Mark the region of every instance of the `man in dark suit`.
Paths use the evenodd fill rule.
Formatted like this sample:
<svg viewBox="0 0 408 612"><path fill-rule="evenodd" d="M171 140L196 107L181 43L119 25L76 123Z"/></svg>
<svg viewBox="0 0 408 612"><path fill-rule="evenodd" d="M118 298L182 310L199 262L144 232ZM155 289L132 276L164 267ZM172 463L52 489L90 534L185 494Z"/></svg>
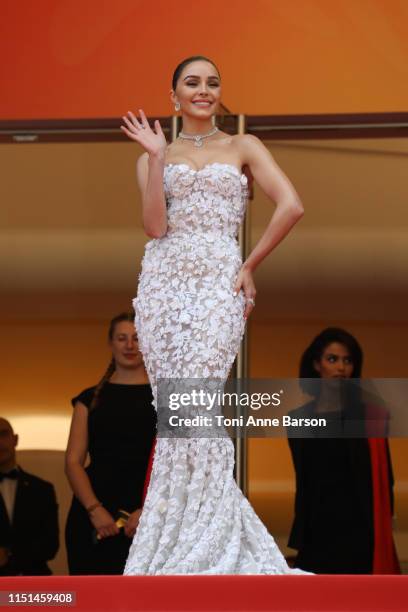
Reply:
<svg viewBox="0 0 408 612"><path fill-rule="evenodd" d="M18 435L14 434L11 424L5 419L0 418L0 576L23 575L48 575L52 573L47 564L57 553L59 546L58 507L54 488L52 484L38 477L27 473L16 464L16 448L18 441Z"/></svg>

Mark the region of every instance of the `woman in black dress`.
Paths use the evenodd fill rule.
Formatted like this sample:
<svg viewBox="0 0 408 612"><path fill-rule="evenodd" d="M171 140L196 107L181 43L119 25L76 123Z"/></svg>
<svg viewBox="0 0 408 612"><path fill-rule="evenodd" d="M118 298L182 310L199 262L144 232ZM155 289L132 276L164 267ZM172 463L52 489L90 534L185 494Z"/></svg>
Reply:
<svg viewBox="0 0 408 612"><path fill-rule="evenodd" d="M149 457L156 430L156 416L152 401L152 393L139 349L134 323L134 313L124 313L111 320L109 331L109 341L112 352L112 361L98 385L86 389L72 399L74 410L66 455L66 474L74 494L67 520L65 535L69 570L69 574L122 574L129 550L141 512L143 489ZM130 515L124 528L119 528L116 522L122 509ZM91 463L85 468L88 451Z"/></svg>
<svg viewBox="0 0 408 612"><path fill-rule="evenodd" d="M362 403L358 382L342 383L342 379L361 378L363 354L357 340L346 331L338 328L327 328L317 336L303 354L300 367L301 385L306 392L314 397L312 401L290 412L290 416L296 418L326 417L327 427L321 431L291 433L288 439L296 474L295 516L288 545L298 551L295 566L308 571L324 574L349 574L400 573L392 535L393 491L393 474L387 436L388 413L382 408ZM375 439L370 433L373 422L376 426Z"/></svg>

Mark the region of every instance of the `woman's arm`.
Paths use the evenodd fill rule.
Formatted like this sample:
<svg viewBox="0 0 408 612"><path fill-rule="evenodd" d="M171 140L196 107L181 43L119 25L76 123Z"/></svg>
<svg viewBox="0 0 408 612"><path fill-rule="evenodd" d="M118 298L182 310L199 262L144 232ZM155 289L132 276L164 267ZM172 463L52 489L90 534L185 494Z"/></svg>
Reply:
<svg viewBox="0 0 408 612"><path fill-rule="evenodd" d="M303 215L304 211L300 198L292 184L277 164L268 150L256 136L246 134L240 137L240 145L243 163L248 165L255 180L267 196L277 204L271 219L264 233L242 266L253 272L262 260L283 240L290 230Z"/></svg>
<svg viewBox="0 0 408 612"><path fill-rule="evenodd" d="M167 211L163 185L163 177L167 142L158 120L154 122L155 132L151 129L144 112L140 109L140 117L139 121L132 112L128 111L128 117L122 116L126 126L121 126L122 131L131 139L137 142L146 150L137 160L137 178L142 197L143 207L143 226L148 236L152 238L159 238L166 234L167 228Z"/></svg>
<svg viewBox="0 0 408 612"><path fill-rule="evenodd" d="M166 234L167 228L167 211L163 185L164 161L164 154L150 155L145 152L137 159L137 178L142 198L143 211L142 216L144 229L147 235L152 238L159 238Z"/></svg>
<svg viewBox="0 0 408 612"><path fill-rule="evenodd" d="M252 274L261 261L280 243L294 225L302 216L304 211L301 201L292 184L276 163L268 150L257 137L247 134L236 137L241 156L242 165L248 165L255 180L270 199L276 203L276 208L265 231L248 257L244 262L238 275L234 287L235 296L242 289L245 295L246 303L244 314L246 320L253 310L256 291Z"/></svg>
<svg viewBox="0 0 408 612"><path fill-rule="evenodd" d="M88 512L90 520L101 538L112 536L117 534L119 530L113 518L107 510L102 507L94 492L84 466L88 450L88 410L86 406L79 401L75 403L67 449L65 457L65 472L75 495L86 509L95 506L92 510Z"/></svg>
<svg viewBox="0 0 408 612"><path fill-rule="evenodd" d="M85 508L87 508L99 501L94 492L87 474L84 468L88 450L88 427L87 423L88 417L88 409L84 404L78 401L75 404L65 458L65 472L74 494L78 498Z"/></svg>

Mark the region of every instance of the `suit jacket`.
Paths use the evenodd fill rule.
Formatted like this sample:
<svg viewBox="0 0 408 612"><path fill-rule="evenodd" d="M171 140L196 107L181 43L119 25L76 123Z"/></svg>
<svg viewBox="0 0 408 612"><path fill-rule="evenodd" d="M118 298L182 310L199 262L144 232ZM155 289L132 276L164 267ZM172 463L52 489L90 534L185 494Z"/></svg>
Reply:
<svg viewBox="0 0 408 612"><path fill-rule="evenodd" d="M57 553L59 546L58 508L54 488L52 484L19 468L19 472L12 523L10 523L2 495L0 493L0 546L8 548L12 553L6 566L0 568L0 575L48 575L52 573L47 564Z"/></svg>

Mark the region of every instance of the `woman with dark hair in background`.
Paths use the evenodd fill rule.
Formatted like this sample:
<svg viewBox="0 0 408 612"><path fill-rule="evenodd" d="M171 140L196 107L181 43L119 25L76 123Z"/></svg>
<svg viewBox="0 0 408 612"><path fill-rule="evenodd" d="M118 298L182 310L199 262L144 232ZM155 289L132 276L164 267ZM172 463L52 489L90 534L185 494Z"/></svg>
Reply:
<svg viewBox="0 0 408 612"><path fill-rule="evenodd" d="M392 535L393 493L393 476L388 441L386 437L388 415L382 408L362 403L359 383L345 380L361 377L363 354L358 341L346 331L338 328L326 328L314 339L302 356L299 375L303 389L315 399L290 413L291 418L326 417L328 428L333 427L332 434L340 437L328 437L328 430L312 434L312 439L301 436L288 438L296 474L295 516L288 545L298 550L296 566L315 573L336 574L400 573ZM370 437L370 432L381 437Z"/></svg>
<svg viewBox="0 0 408 612"><path fill-rule="evenodd" d="M74 410L66 455L66 473L74 494L66 525L66 546L70 574L122 574L130 545L141 513L142 496L149 456L155 434L156 416L152 403L153 397L139 348L134 323L134 313L122 313L111 320L108 334L112 358L105 374L97 385L86 389L71 400ZM122 530L116 523L121 509L130 515ZM90 456L90 464L85 467L88 451Z"/></svg>
<svg viewBox="0 0 408 612"><path fill-rule="evenodd" d="M143 202L143 220L145 231L152 239L145 248L135 307L141 348L157 406L157 379L193 379L225 381L236 356L248 317L255 304L254 268L280 243L303 213L303 207L294 188L260 140L252 135L231 135L218 129L213 120L221 100L221 77L214 63L203 56L195 56L180 62L173 75L171 100L182 116L182 132L169 146L157 120L152 130L142 110L139 119L130 111L121 130L145 149L137 163L137 176ZM238 487L233 477L234 447L230 438L212 437L202 432L202 437L158 437L151 479L141 517L125 568L125 574L282 574L301 571L290 569L274 541ZM236 235L245 213L247 197L247 177L242 170L246 166L264 191L277 206L262 237L243 264Z"/></svg>

